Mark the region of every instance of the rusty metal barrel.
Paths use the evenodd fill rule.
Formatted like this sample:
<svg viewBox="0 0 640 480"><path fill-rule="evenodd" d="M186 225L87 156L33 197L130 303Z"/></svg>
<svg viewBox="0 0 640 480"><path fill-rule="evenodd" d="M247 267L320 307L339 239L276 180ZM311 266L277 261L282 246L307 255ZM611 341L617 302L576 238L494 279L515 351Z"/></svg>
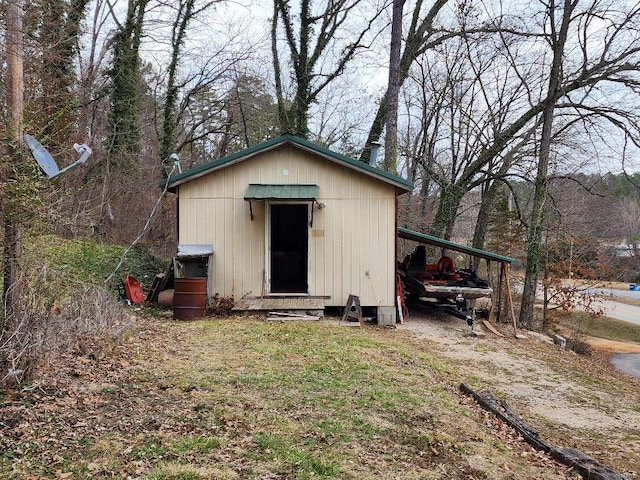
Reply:
<svg viewBox="0 0 640 480"><path fill-rule="evenodd" d="M173 313L173 318L177 320L192 320L204 317L207 297L207 278L174 278L174 292L172 305Z"/></svg>

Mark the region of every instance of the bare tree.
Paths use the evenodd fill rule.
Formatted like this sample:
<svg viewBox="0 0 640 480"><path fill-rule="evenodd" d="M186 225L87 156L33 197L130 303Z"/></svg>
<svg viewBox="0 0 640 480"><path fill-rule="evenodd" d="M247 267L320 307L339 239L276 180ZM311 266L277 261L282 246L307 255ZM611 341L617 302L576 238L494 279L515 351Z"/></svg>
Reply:
<svg viewBox="0 0 640 480"><path fill-rule="evenodd" d="M179 94L180 86L178 82L178 69L186 38L189 24L200 14L219 2L219 0L205 2L202 6L197 6L196 0L180 0L175 7L176 13L172 24L170 41L171 53L166 83L166 91L162 119L161 146L160 156L163 163L167 163L170 155L176 148L178 123L177 125Z"/></svg>
<svg viewBox="0 0 640 480"><path fill-rule="evenodd" d="M446 89L440 87L438 68L432 69L431 63L427 57L416 60L414 70L410 75L404 90L405 110L410 113L405 114L406 130L401 142L399 153L404 157L407 178L416 184L417 192L408 199L409 205L418 203L417 215L412 216L413 222L406 224L421 230L426 229L429 199L438 193L437 183L432 180L431 173L441 150L438 133L443 119L441 112L445 107L446 99Z"/></svg>
<svg viewBox="0 0 640 480"><path fill-rule="evenodd" d="M420 171L421 197L434 192L432 187L437 186L439 198L430 229L432 234L446 238L451 238L461 201L469 191L481 187L488 192L491 181L503 180L516 157L514 153L500 151L492 157L482 157L482 153L493 137L508 127L509 118L518 112L528 100L522 100L525 82L510 65L499 45L458 37L435 47L416 63L408 88L415 84L417 109L410 107L409 114L418 114L421 119L414 134L417 148L410 161L410 177L414 178ZM509 140L513 148L523 142L514 134ZM463 16L460 30L466 29Z"/></svg>
<svg viewBox="0 0 640 480"><path fill-rule="evenodd" d="M359 5L363 3L362 0L326 0L323 5L313 10L311 0L301 0L299 14L293 14L291 4L286 0L273 0L273 14L271 28L271 45L280 125L282 130L305 138L309 137L309 110L320 94L327 86L342 74L349 63L359 51L367 47L367 39L383 9L372 11L362 28L356 32L350 31L346 45L339 45L338 34L349 27L348 20ZM290 75L293 80L293 98L288 98L286 80L288 76L285 65L290 65L292 70ZM279 35L281 30L284 36L284 54ZM331 58L337 51L341 52Z"/></svg>
<svg viewBox="0 0 640 480"><path fill-rule="evenodd" d="M544 79L548 79L551 66L546 69L525 59L534 51L538 62L546 60L544 42L550 36L544 30L544 21L538 31L526 28L527 22L517 23L512 17L508 25L496 24L496 37L499 41L498 57L489 64L482 65L483 55L450 56L449 63L455 65L461 63L470 71L465 78L476 78L476 86L467 90L474 97L467 97L461 105L469 106L473 98L477 105L484 105L481 110L469 108L466 123L448 129L455 135L463 134L466 143L476 131L481 134L475 148L459 150L460 143L450 143L450 158L445 157L449 172L457 171L456 175L443 175L429 159L423 159L433 182L438 182L441 187L440 204L430 231L435 235L446 236L450 233L462 197L474 187L485 185L487 194L491 191L489 182L506 180L505 174L513 174L514 161L531 163L527 151L538 151L534 141L539 138L547 97L543 84ZM568 38L575 38L570 54L571 61L565 66L558 90L560 96L555 102L554 116L556 120L552 137L557 142L561 139L595 131L597 125L606 124L626 135L638 136L635 102L637 95L629 95L621 102L615 102L624 90L636 92L639 56L637 37L638 6L623 11L611 9L604 1L588 5L572 18L571 26L576 32ZM606 28L598 33L598 39L593 33L593 22L607 17ZM476 246L481 248L483 234L479 230ZM606 104L603 98L610 98L616 103ZM466 36L465 41L469 43L474 36ZM503 79L499 81L498 72L504 73ZM450 109L444 109L442 114L449 115ZM470 44L478 45L479 37ZM530 167L521 167L525 174ZM610 97L602 96L604 90Z"/></svg>
<svg viewBox="0 0 640 480"><path fill-rule="evenodd" d="M96 0L91 16L88 21L86 36L88 46L80 51L78 57L79 76L78 81L78 100L79 104L78 127L78 140L82 142L90 139L95 154L99 153L100 143L93 141L92 135L98 138L104 133L102 112L106 109L104 94L106 79L103 73L106 68L109 43L102 38L107 36L107 29L109 24L110 14L108 6L109 0Z"/></svg>
<svg viewBox="0 0 640 480"><path fill-rule="evenodd" d="M175 51L175 63L166 75L161 67L151 80L153 87L153 96L162 109L156 113L158 129L157 134L161 141L163 163L174 152L179 153L184 166L199 164L225 154L232 143L229 137L236 128L235 122L242 121L243 111L242 100L247 100L247 96L241 90L255 79L256 99L265 93L260 80L245 72L243 64L250 56L251 46L238 50L229 42L223 42L219 45L210 45L204 57L200 54L192 54L186 59ZM187 63L189 68L181 68L181 63ZM262 98L261 103L266 108L268 103ZM259 116L263 117L262 112L252 111ZM241 141L240 148L246 146Z"/></svg>
<svg viewBox="0 0 640 480"><path fill-rule="evenodd" d="M430 6L426 6L424 0L417 0L411 15L411 21L405 37L404 47L401 54L397 74L397 85L403 85L409 74L410 69L414 62L432 48L447 39L460 33L447 32L440 28L435 28L435 23L441 11L449 0L434 0ZM379 141L383 132L387 118L388 100L391 95L385 94L380 101L365 144L365 148L362 153L360 159L365 162L369 161L371 150L371 145Z"/></svg>
<svg viewBox="0 0 640 480"><path fill-rule="evenodd" d="M541 250L545 216L547 209L549 159L553 134L554 111L557 103L563 95L563 71L566 45L570 26L579 0L564 0L560 6L556 0L552 0L547 3L543 3L550 31L548 37L553 57L549 75L547 95L543 103L542 122L542 131L534 190L534 198L527 242L527 256L525 276L519 319L519 324L530 329L533 327L534 308L541 258Z"/></svg>

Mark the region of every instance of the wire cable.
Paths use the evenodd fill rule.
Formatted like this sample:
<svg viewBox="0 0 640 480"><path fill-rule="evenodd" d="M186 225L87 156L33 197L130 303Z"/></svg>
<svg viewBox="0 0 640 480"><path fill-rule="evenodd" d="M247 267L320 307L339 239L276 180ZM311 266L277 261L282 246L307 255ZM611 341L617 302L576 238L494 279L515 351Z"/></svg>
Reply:
<svg viewBox="0 0 640 480"><path fill-rule="evenodd" d="M161 201L164 197L168 191L169 181L171 176L176 168L175 163L173 167L169 173L167 177L163 192L158 199L155 204L143 228L139 234L129 247L127 247L120 258L119 262L113 271L106 279L103 284L107 284L115 275L121 267L127 255L132 248L139 242L146 232L150 226L152 220L159 206Z"/></svg>

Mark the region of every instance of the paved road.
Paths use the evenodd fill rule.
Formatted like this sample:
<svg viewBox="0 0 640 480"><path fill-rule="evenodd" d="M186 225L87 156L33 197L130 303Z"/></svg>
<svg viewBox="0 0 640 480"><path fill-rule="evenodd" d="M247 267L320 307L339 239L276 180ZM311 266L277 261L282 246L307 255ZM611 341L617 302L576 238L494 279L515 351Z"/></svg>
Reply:
<svg viewBox="0 0 640 480"><path fill-rule="evenodd" d="M623 290L611 289L587 289L590 291L595 293L599 293L607 296L611 295L621 297L630 298L634 298L640 300L640 291Z"/></svg>
<svg viewBox="0 0 640 480"><path fill-rule="evenodd" d="M640 299L640 291L609 290L608 289L595 292L604 294L607 299L603 302L606 310L605 314L609 317L638 325L640 325L640 307L629 305L615 301L615 297L635 298ZM616 354L611 359L611 363L618 369L630 375L640 378L640 354L632 353L626 353L624 354Z"/></svg>
<svg viewBox="0 0 640 480"><path fill-rule="evenodd" d="M618 369L630 375L640 378L640 354L628 353L623 354L617 354L612 357L611 360L612 365Z"/></svg>
<svg viewBox="0 0 640 480"><path fill-rule="evenodd" d="M626 304L615 301L615 297L633 298L640 300L640 291L613 290L609 289L591 289L590 291L594 293L603 295L603 305L606 311L605 315L619 320L635 324L640 326L640 307Z"/></svg>
<svg viewBox="0 0 640 480"><path fill-rule="evenodd" d="M638 325L640 325L640 307L631 305L629 305L611 300L605 300L603 303L606 310L605 315L613 318Z"/></svg>

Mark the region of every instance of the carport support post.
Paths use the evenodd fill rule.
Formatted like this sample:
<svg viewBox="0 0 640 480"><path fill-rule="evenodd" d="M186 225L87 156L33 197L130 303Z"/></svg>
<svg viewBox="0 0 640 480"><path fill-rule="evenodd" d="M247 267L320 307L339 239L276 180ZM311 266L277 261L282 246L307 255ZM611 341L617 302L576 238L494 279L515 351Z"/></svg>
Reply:
<svg viewBox="0 0 640 480"><path fill-rule="evenodd" d="M512 322L514 330L514 334L517 338L518 336L516 322L516 318L514 308L511 289L510 280L510 266L507 266L505 279L506 281L507 294L507 298L509 306L509 311L511 315Z"/></svg>
<svg viewBox="0 0 640 480"><path fill-rule="evenodd" d="M501 321L503 300L503 292L505 273L505 263L500 261L500 266L498 282L498 295L496 300L492 293L492 311L495 307L496 310L495 317L496 322Z"/></svg>
<svg viewBox="0 0 640 480"><path fill-rule="evenodd" d="M502 285L498 284L498 288L493 290L490 296L490 310L488 320L490 322L495 323L497 316L497 305L496 296L498 299L500 298L501 286ZM487 278L491 285L493 285L493 281L491 269L491 261L488 259L486 259L487 267Z"/></svg>

